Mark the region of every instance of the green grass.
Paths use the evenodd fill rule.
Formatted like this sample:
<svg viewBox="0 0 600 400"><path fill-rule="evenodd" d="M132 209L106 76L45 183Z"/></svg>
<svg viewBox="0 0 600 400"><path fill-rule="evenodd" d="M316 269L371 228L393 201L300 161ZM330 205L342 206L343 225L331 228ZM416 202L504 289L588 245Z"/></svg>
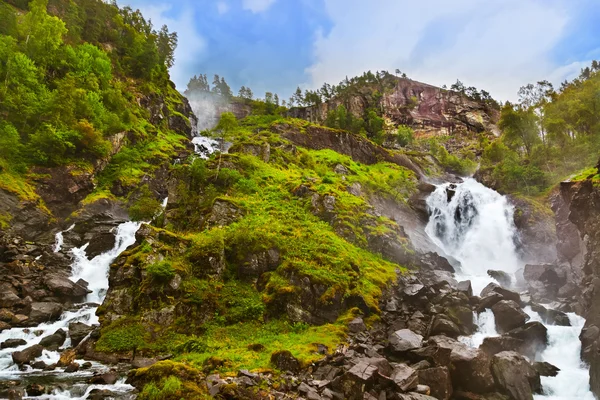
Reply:
<svg viewBox="0 0 600 400"><path fill-rule="evenodd" d="M569 179L572 181L581 181L586 180L591 178L594 183L600 183L600 175L598 169L594 167L591 167L577 173Z"/></svg>

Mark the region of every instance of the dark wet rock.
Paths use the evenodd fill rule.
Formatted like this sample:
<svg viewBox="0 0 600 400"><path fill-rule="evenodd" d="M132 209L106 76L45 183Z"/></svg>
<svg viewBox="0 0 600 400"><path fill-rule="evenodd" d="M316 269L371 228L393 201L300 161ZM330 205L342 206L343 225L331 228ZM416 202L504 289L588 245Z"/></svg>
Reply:
<svg viewBox="0 0 600 400"><path fill-rule="evenodd" d="M26 340L20 339L8 339L0 344L0 349L13 348L19 347L27 344Z"/></svg>
<svg viewBox="0 0 600 400"><path fill-rule="evenodd" d="M498 353L505 351L511 351L522 352L525 347L525 343L523 340L505 335L501 335L503 336L489 337L484 338L482 345L481 344L480 349L490 356L492 356Z"/></svg>
<svg viewBox="0 0 600 400"><path fill-rule="evenodd" d="M7 309L0 309L0 321L7 322L11 322L14 316L14 313Z"/></svg>
<svg viewBox="0 0 600 400"><path fill-rule="evenodd" d="M12 358L14 363L18 365L28 364L32 362L36 358L41 356L43 351L43 346L37 344L20 351L12 353Z"/></svg>
<svg viewBox="0 0 600 400"><path fill-rule="evenodd" d="M520 350L521 353L533 359L535 358L535 355L543 351L547 347L548 341L547 328L541 323L537 321L527 323L521 327L517 328L506 333L506 335L523 341L524 343Z"/></svg>
<svg viewBox="0 0 600 400"><path fill-rule="evenodd" d="M451 337L456 338L461 334L461 330L456 323L455 323L446 316L442 314L437 314L434 318L431 329L431 335L445 335Z"/></svg>
<svg viewBox="0 0 600 400"><path fill-rule="evenodd" d="M496 326L499 332L500 333L504 333L524 325L529 320L529 316L523 311L517 303L511 300L502 300L495 304L492 309L495 319Z"/></svg>
<svg viewBox="0 0 600 400"><path fill-rule="evenodd" d="M504 299L502 295L496 292L494 292L484 297L482 296L476 309L477 312L482 312L487 309L490 309L500 301Z"/></svg>
<svg viewBox="0 0 600 400"><path fill-rule="evenodd" d="M69 336L71 339L71 343L73 347L76 347L88 334L94 330L94 328L90 326L80 322L73 322L75 323L70 323L68 328L69 332Z"/></svg>
<svg viewBox="0 0 600 400"><path fill-rule="evenodd" d="M44 370L48 367L46 363L43 361L39 361L32 363L31 366L33 369Z"/></svg>
<svg viewBox="0 0 600 400"><path fill-rule="evenodd" d="M510 300L514 301L519 304L521 304L521 299L519 293L512 291L494 283L490 283L482 290L481 295L482 298L486 297L494 293L497 293L501 295L503 300Z"/></svg>
<svg viewBox="0 0 600 400"><path fill-rule="evenodd" d="M101 400L112 399L116 398L116 394L113 392L107 389L93 389L90 393L86 399L89 400Z"/></svg>
<svg viewBox="0 0 600 400"><path fill-rule="evenodd" d="M275 270L280 263L280 253L278 249L274 248L258 253L249 255L245 261L238 266L238 276L243 279L255 279L261 276L263 273Z"/></svg>
<svg viewBox="0 0 600 400"><path fill-rule="evenodd" d="M40 384L32 383L33 384L29 384L26 388L26 391L27 395L32 397L41 396L45 394L46 394L46 387Z"/></svg>
<svg viewBox="0 0 600 400"><path fill-rule="evenodd" d="M11 328L11 324L10 326L7 322L4 322L0 321L0 332L2 332L3 331Z"/></svg>
<svg viewBox="0 0 600 400"><path fill-rule="evenodd" d="M414 361L419 360L423 360L427 362L431 366L449 366L451 361L451 349L437 346L438 345L428 345L428 346L410 351L407 356L410 359Z"/></svg>
<svg viewBox="0 0 600 400"><path fill-rule="evenodd" d="M64 372L67 373L73 373L79 371L80 365L79 363L73 362L71 363L65 367Z"/></svg>
<svg viewBox="0 0 600 400"><path fill-rule="evenodd" d="M405 364L398 364L392 371L391 378L397 388L403 392L407 392L412 390L416 388L419 382L419 372Z"/></svg>
<svg viewBox="0 0 600 400"><path fill-rule="evenodd" d="M554 377L558 375L558 372L560 372L559 368L547 362L536 362L533 364L533 368L537 371L540 376L550 377Z"/></svg>
<svg viewBox="0 0 600 400"><path fill-rule="evenodd" d="M451 350L451 362L453 366L451 371L453 386L477 393L484 393L492 389L494 383L490 368L490 358L481 350L471 348L464 344L454 339L443 336L432 336L429 341L436 344L437 346L447 348Z"/></svg>
<svg viewBox="0 0 600 400"><path fill-rule="evenodd" d="M234 204L225 200L219 199L214 202L211 213L207 220L207 228L213 227L226 226L234 222L239 219L243 216L243 211Z"/></svg>
<svg viewBox="0 0 600 400"><path fill-rule="evenodd" d="M402 329L397 331L390 335L388 339L390 350L391 350L397 353L401 353L421 347L423 338L422 336L415 333L408 329Z"/></svg>
<svg viewBox="0 0 600 400"><path fill-rule="evenodd" d="M473 296L473 294L472 285L470 280L465 280L467 281L462 281L458 283L457 287L457 291L458 290L464 293L469 297Z"/></svg>
<svg viewBox="0 0 600 400"><path fill-rule="evenodd" d="M21 299L15 292L11 291L6 291L2 293L0 293L0 307L7 308L13 308L11 307L18 305L21 301Z"/></svg>
<svg viewBox="0 0 600 400"><path fill-rule="evenodd" d="M39 344L45 348L52 351L56 351L61 346L62 346L66 339L67 335L65 331L60 329L53 334L45 337L41 340Z"/></svg>
<svg viewBox="0 0 600 400"><path fill-rule="evenodd" d="M493 356L491 366L492 373L496 384L502 392L507 394L516 400L533 400L533 393L541 393L541 384L539 374L523 356L515 352L508 351L499 353Z"/></svg>
<svg viewBox="0 0 600 400"><path fill-rule="evenodd" d="M111 370L108 372L94 375L89 381L90 384L111 385L115 384L119 378L119 374L115 370Z"/></svg>
<svg viewBox="0 0 600 400"><path fill-rule="evenodd" d="M19 387L15 388L7 389L6 394L8 400L21 400L26 395L26 391L22 388ZM2 394L1 391L0 394Z"/></svg>
<svg viewBox="0 0 600 400"><path fill-rule="evenodd" d="M532 303L531 306L532 310L538 313L542 319L544 323L552 325L567 326L571 326L571 324L568 315L561 311L550 309L538 304Z"/></svg>
<svg viewBox="0 0 600 400"><path fill-rule="evenodd" d="M29 320L33 323L41 323L51 321L56 319L62 314L63 308L60 303L50 302L35 302L31 304L31 311L29 314Z"/></svg>
<svg viewBox="0 0 600 400"><path fill-rule="evenodd" d="M562 268L556 265L548 264L534 265L528 264L524 267L523 276L527 283L529 291L534 299L538 301L555 300L559 289L567 283L567 274Z"/></svg>
<svg viewBox="0 0 600 400"><path fill-rule="evenodd" d="M93 364L90 362L85 362L81 365L80 369L83 370L87 370L92 368Z"/></svg>
<svg viewBox="0 0 600 400"><path fill-rule="evenodd" d="M299 361L287 350L277 351L272 354L270 359L271 363L275 365L279 369L283 371L299 372L301 366Z"/></svg>
<svg viewBox="0 0 600 400"><path fill-rule="evenodd" d="M45 279L45 283L49 290L51 290L56 296L70 298L81 298L92 292L87 289L88 288L71 281L71 280L66 277L58 274L48 274Z"/></svg>
<svg viewBox="0 0 600 400"><path fill-rule="evenodd" d="M430 390L430 395L441 400L447 400L451 397L453 390L450 373L448 367L437 367L421 370L418 372L419 378L419 383L428 386Z"/></svg>
<svg viewBox="0 0 600 400"><path fill-rule="evenodd" d="M410 393L403 394L401 393L396 394L396 398L399 400L434 400L437 398L430 396L414 392Z"/></svg>
<svg viewBox="0 0 600 400"><path fill-rule="evenodd" d="M512 277L507 273L503 271L497 270L489 270L488 269L487 274L494 279L499 282L500 285L505 288L510 288L512 284Z"/></svg>
<svg viewBox="0 0 600 400"><path fill-rule="evenodd" d="M362 318L358 317L360 318L356 318L353 320L348 324L348 328L351 333L359 333L365 331L367 328Z"/></svg>
<svg viewBox="0 0 600 400"><path fill-rule="evenodd" d="M372 380L376 375L379 369L376 365L372 364L366 360L361 360L356 364L345 374L350 376L352 380L357 381L366 382Z"/></svg>

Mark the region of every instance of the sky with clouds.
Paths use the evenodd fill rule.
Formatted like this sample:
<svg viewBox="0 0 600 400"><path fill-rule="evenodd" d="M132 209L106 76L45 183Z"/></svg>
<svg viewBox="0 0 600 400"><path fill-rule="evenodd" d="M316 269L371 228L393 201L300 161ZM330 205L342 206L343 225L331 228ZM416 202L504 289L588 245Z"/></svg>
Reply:
<svg viewBox="0 0 600 400"><path fill-rule="evenodd" d="M545 78L556 84L576 76L582 68L600 57L600 8L597 0L431 0L423 1L391 0L120 0L119 4L138 8L158 27L166 23L171 31L178 32L179 44L171 74L178 88L183 91L190 77L196 74L207 73L211 82L214 74L222 75L236 92L241 85L250 86L259 98L267 91L278 93L286 99L298 85L304 88L318 88L325 82L335 83L368 70L401 70L413 79L437 85L450 84L459 79L467 85L487 90L498 100L514 100L519 87Z"/></svg>

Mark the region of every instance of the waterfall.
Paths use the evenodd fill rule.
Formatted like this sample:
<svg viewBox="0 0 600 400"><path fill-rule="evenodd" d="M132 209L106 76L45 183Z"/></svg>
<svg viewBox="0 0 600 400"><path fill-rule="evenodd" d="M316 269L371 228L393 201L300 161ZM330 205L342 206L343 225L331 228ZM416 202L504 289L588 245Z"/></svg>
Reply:
<svg viewBox="0 0 600 400"><path fill-rule="evenodd" d="M457 280L471 280L474 294L478 295L483 288L493 280L487 274L487 270L499 270L513 275L523 265L516 251L515 240L517 232L513 222L514 209L506 197L486 187L473 179L466 179L461 184L441 184L426 200L431 217L425 231L444 253L458 260L461 265L456 274ZM595 399L589 389L588 372L580 358L581 344L578 337L584 322L583 318L570 313L571 326L547 326L549 345L538 357L540 361L546 361L562 369L556 377L543 377L542 382L545 394L536 396L536 399ZM474 347L480 346L485 337L498 336L495 326L494 316L490 309L474 317L479 330L470 337L460 338L465 343ZM542 320L528 306L525 310L533 320Z"/></svg>
<svg viewBox="0 0 600 400"><path fill-rule="evenodd" d="M63 233L71 231L75 226L75 224L72 224L67 230L63 232L63 231L58 232L55 236L55 242L54 253L58 253L62 248L64 241Z"/></svg>
<svg viewBox="0 0 600 400"><path fill-rule="evenodd" d="M58 368L54 371L46 372L34 369L28 365L25 370L20 370L17 365L13 364L11 356L13 352L20 351L40 342L45 337L51 335L59 329L68 332L69 323L81 322L91 325L99 323L96 314L97 304L103 301L108 289L108 276L110 265L121 253L135 242L135 235L141 225L137 222L126 222L118 225L114 247L92 259L88 259L85 250L88 244L71 250L74 257L71 280L76 281L82 278L89 283L89 288L92 292L86 297L86 303L77 305L72 309L65 311L58 321L45 323L31 328L14 328L0 332L0 343L10 339L24 339L28 344L13 348L0 350L0 379L14 379L18 380L32 376L56 376L65 370ZM46 399L85 398L91 389L89 384L77 383L71 389L66 391L57 389L54 394L41 397ZM108 368L98 363L92 363L91 369L67 375L74 378L86 378L97 372L105 372ZM44 350L42 356L35 361L43 361L49 364L56 363L60 356L60 352ZM104 385L100 388L122 393L133 390L131 386L120 382L115 385ZM62 349L70 345L70 337L61 348ZM57 244L62 244L57 238ZM83 359L76 362L83 363Z"/></svg>

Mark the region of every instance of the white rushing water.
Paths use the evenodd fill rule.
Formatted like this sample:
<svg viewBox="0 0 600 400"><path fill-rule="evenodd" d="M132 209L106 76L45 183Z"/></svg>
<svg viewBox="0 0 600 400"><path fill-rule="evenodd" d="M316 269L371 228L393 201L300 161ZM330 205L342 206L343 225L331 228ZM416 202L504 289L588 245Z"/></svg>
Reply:
<svg viewBox="0 0 600 400"><path fill-rule="evenodd" d="M204 159L208 159L210 155L217 151L219 147L219 143L215 140L211 138L203 136L195 136L192 140L194 147L195 152L200 158Z"/></svg>
<svg viewBox="0 0 600 400"><path fill-rule="evenodd" d="M118 225L114 247L108 251L97 256L92 259L88 259L85 252L88 244L71 250L74 257L71 280L76 281L82 278L89 283L89 288L92 292L86 297L86 303L73 310L65 311L58 321L40 324L36 327L28 328L14 328L0 333L0 343L10 339L24 339L28 344L13 348L0 350L0 379L16 379L31 374L39 374L43 372L27 366L25 370L19 370L18 366L13 364L11 356L13 352L22 350L40 342L43 338L54 333L59 329L63 329L67 333L69 324L73 322L81 322L91 325L99 323L96 314L97 304L102 302L108 288L108 274L110 265L118 256L122 252L135 242L135 235L141 224L137 222L126 222ZM53 394L41 398L50 399L85 398L89 392L89 385L80 385L79 391L57 391ZM35 361L43 361L47 364L56 363L60 357L60 352L44 350L43 354ZM100 364L92 362L93 366L90 370L77 372L68 376L89 376L96 372L109 369ZM115 385L105 385L101 388L118 392L131 391L132 387L121 382ZM65 370L58 367L55 371L43 373L45 375L58 375ZM61 348L65 348L70 345L70 339L68 338ZM57 236L57 244L62 245ZM83 359L77 361L83 364Z"/></svg>
<svg viewBox="0 0 600 400"><path fill-rule="evenodd" d="M55 236L55 242L54 253L58 253L61 250L64 243L63 233L68 232L75 228L75 224L72 224L66 231L62 231L58 232Z"/></svg>
<svg viewBox="0 0 600 400"><path fill-rule="evenodd" d="M465 179L463 183L452 185L448 183L439 186L426 200L431 216L425 231L430 237L446 254L455 258L461 263L461 268L456 273L457 280L471 280L474 294L478 295L485 286L494 280L487 275L487 270L500 270L513 275L523 264L519 258L514 241L517 233L513 220L514 209L507 198L481 184L473 179ZM549 345L535 361L546 361L558 367L560 371L556 377L542 377L544 395L536 395L536 399L566 400L571 399L594 400L593 396L589 389L589 377L587 368L580 359L581 344L578 336L584 324L584 319L574 314L568 314L572 327L547 325ZM485 337L498 336L495 325L494 316L490 309L475 317L478 331L470 337L460 338L465 343L474 347L480 346ZM528 307L524 311L528 313L533 321L541 321L540 316Z"/></svg>

